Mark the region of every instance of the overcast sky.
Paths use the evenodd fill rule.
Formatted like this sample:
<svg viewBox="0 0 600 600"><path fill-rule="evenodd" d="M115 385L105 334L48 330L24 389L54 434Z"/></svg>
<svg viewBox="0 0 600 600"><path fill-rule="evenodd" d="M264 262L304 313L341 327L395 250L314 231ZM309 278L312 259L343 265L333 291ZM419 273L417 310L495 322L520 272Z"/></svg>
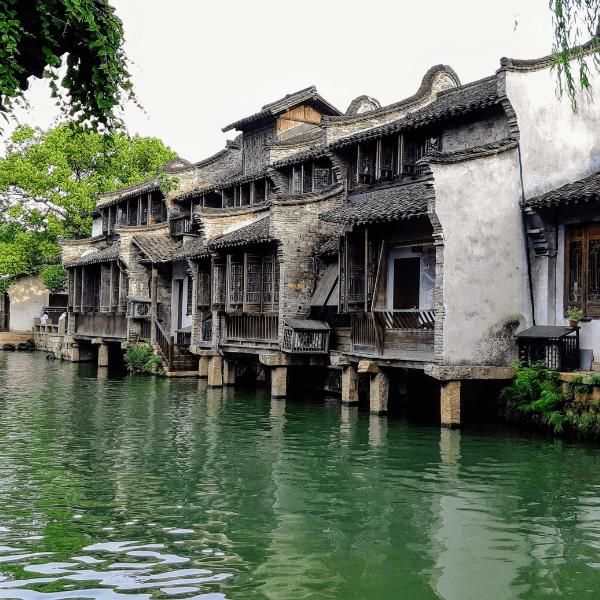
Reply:
<svg viewBox="0 0 600 600"><path fill-rule="evenodd" d="M305 0L295 3L271 0L204 2L191 0L109 0L123 22L134 85L146 115L131 105L124 115L130 132L158 137L180 155L194 163L219 151L236 132L221 133L221 127L261 109L262 105L310 85L342 112L355 97L365 94L378 99L383 106L415 94L427 69L436 64L451 65L463 84L495 73L501 57L536 58L550 53L552 33L548 0L504 0L500 3L478 0L353 0ZM26 95L35 109L18 115L20 122L47 127L55 114L44 82L36 81Z"/></svg>

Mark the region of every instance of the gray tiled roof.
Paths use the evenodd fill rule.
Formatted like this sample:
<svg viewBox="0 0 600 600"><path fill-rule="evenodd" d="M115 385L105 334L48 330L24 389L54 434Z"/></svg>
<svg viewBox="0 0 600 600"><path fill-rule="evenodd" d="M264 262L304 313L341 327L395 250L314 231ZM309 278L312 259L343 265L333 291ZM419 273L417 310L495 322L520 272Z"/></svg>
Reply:
<svg viewBox="0 0 600 600"><path fill-rule="evenodd" d="M115 261L119 255L119 244L112 244L107 247L80 257L64 265L66 267L73 267Z"/></svg>
<svg viewBox="0 0 600 600"><path fill-rule="evenodd" d="M539 208L545 206L582 202L596 201L600 200L600 171L587 177L548 192L542 195L525 200L524 207Z"/></svg>
<svg viewBox="0 0 600 600"><path fill-rule="evenodd" d="M336 235L322 244L316 249L315 254L319 256L323 256L337 254L339 251L339 239Z"/></svg>
<svg viewBox="0 0 600 600"><path fill-rule="evenodd" d="M132 241L151 261L156 263L171 262L176 254L180 250L181 246L170 237L163 235L155 235L145 234L147 235L133 236Z"/></svg>
<svg viewBox="0 0 600 600"><path fill-rule="evenodd" d="M152 178L140 183L129 186L113 192L108 192L98 196L97 203L97 208L103 208L139 195L156 191L161 191L157 177Z"/></svg>
<svg viewBox="0 0 600 600"><path fill-rule="evenodd" d="M185 244L173 255L173 260L195 259L209 256L208 247L202 238L197 238L192 241Z"/></svg>
<svg viewBox="0 0 600 600"><path fill-rule="evenodd" d="M212 241L209 245L210 250L225 247L243 245L270 241L274 239L270 232L270 217L266 217L228 233Z"/></svg>
<svg viewBox="0 0 600 600"><path fill-rule="evenodd" d="M294 106L299 103L309 100L316 100L327 113L331 115L339 115L342 113L330 104L322 97L318 94L315 85L294 93L289 94L277 101L263 106L259 112L239 120L223 128L223 132L233 129L238 129L244 126L267 117L274 116Z"/></svg>
<svg viewBox="0 0 600 600"><path fill-rule="evenodd" d="M376 196L356 202L351 202L329 211L320 214L319 218L325 221L344 224L361 224L382 221L392 221L427 214L429 201L434 197L433 187L432 183L417 183L382 191Z"/></svg>
<svg viewBox="0 0 600 600"><path fill-rule="evenodd" d="M497 78L495 75L469 84L439 92L435 101L419 110L409 113L405 117L381 126L374 127L340 139L332 143L330 147L341 147L358 141L404 130L436 121L442 118L455 116L490 105L498 103L500 99L498 92Z"/></svg>

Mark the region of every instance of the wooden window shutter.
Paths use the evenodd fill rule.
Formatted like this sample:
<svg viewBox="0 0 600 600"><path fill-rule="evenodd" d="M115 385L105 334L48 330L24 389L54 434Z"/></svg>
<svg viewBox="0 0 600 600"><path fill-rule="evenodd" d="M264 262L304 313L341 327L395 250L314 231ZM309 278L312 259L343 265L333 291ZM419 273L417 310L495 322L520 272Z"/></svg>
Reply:
<svg viewBox="0 0 600 600"><path fill-rule="evenodd" d="M228 285L228 290L229 294L228 303L231 309L235 310L243 308L244 294L244 263L243 256L235 255L228 255L229 278Z"/></svg>
<svg viewBox="0 0 600 600"><path fill-rule="evenodd" d="M74 308L80 311L82 303L82 269L76 267L74 271L74 285L75 289L74 294Z"/></svg>
<svg viewBox="0 0 600 600"><path fill-rule="evenodd" d="M119 227L123 227L127 226L127 203L123 203L118 206L117 215L117 220Z"/></svg>
<svg viewBox="0 0 600 600"><path fill-rule="evenodd" d="M189 274L187 277L187 298L186 315L191 315L193 311L193 278Z"/></svg>
<svg viewBox="0 0 600 600"><path fill-rule="evenodd" d="M129 201L129 211L128 226L138 226L138 198L134 198Z"/></svg>
<svg viewBox="0 0 600 600"><path fill-rule="evenodd" d="M102 235L107 235L109 231L109 212L110 208L107 208L102 210Z"/></svg>
<svg viewBox="0 0 600 600"><path fill-rule="evenodd" d="M163 220L162 216L164 215L162 210L163 204L162 199L153 197L151 203L151 216L154 223L161 223Z"/></svg>
<svg viewBox="0 0 600 600"><path fill-rule="evenodd" d="M590 317L600 317L600 224L592 224L587 227L586 252L586 284L585 289L586 293L585 298L585 316Z"/></svg>
<svg viewBox="0 0 600 600"><path fill-rule="evenodd" d="M141 210L140 219L140 225L148 225L148 204L147 200L145 196L142 196L140 203Z"/></svg>
<svg viewBox="0 0 600 600"><path fill-rule="evenodd" d="M583 292L584 288L584 258L583 254L585 239L584 228L567 229L566 236L566 256L565 265L566 269L565 288L566 307L572 307L584 310L584 296Z"/></svg>
<svg viewBox="0 0 600 600"><path fill-rule="evenodd" d="M100 290L99 308L101 312L110 312L110 301L111 273L110 264L101 264L100 275Z"/></svg>
<svg viewBox="0 0 600 600"><path fill-rule="evenodd" d="M303 179L302 192L307 193L312 191L312 163L306 162L303 169Z"/></svg>
<svg viewBox="0 0 600 600"><path fill-rule="evenodd" d="M365 232L366 254L366 263L365 267L366 271L366 306L369 307L372 303L375 286L377 258L377 248L374 237L368 235L369 233L367 229Z"/></svg>
<svg viewBox="0 0 600 600"><path fill-rule="evenodd" d="M115 205L108 209L109 211L109 233L115 232L114 231L116 225L117 217L117 206Z"/></svg>
<svg viewBox="0 0 600 600"><path fill-rule="evenodd" d="M245 254L245 277L244 312L257 314L261 312L262 308L263 267L263 256L257 255Z"/></svg>
<svg viewBox="0 0 600 600"><path fill-rule="evenodd" d="M298 194L302 193L302 170L301 165L292 167L292 185L291 194Z"/></svg>
<svg viewBox="0 0 600 600"><path fill-rule="evenodd" d="M203 308L207 308L210 304L210 272L205 272L199 271L197 279L197 306Z"/></svg>
<svg viewBox="0 0 600 600"><path fill-rule="evenodd" d="M75 295L75 280L74 273L75 269L68 269L68 310L72 312L73 308Z"/></svg>
<svg viewBox="0 0 600 600"><path fill-rule="evenodd" d="M87 312L93 312L95 303L95 280L91 267L84 268L82 270L83 294L83 310Z"/></svg>
<svg viewBox="0 0 600 600"><path fill-rule="evenodd" d="M112 263L112 290L111 307L111 311L118 311L120 291L120 270L117 263Z"/></svg>
<svg viewBox="0 0 600 600"><path fill-rule="evenodd" d="M354 304L357 310L364 309L365 295L365 238L364 231L348 234L348 240L347 279L348 283L347 292L347 300L349 305Z"/></svg>
<svg viewBox="0 0 600 600"><path fill-rule="evenodd" d="M226 302L226 262L224 257L220 256L214 256L212 260L212 310L223 310Z"/></svg>

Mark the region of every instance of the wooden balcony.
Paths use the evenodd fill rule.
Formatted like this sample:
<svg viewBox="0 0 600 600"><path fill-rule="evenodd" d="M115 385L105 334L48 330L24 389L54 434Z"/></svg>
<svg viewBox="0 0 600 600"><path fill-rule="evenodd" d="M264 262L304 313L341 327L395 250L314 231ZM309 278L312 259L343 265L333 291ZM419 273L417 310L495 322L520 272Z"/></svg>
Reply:
<svg viewBox="0 0 600 600"><path fill-rule="evenodd" d="M241 315L225 314L225 329L223 333L223 342L226 344L250 347L258 347L279 348L278 324L278 316L272 315Z"/></svg>
<svg viewBox="0 0 600 600"><path fill-rule="evenodd" d="M86 313L79 313L73 315L75 322L74 332L76 336L89 337L93 337L112 338L120 340L127 340L127 319L124 314L104 313L96 313L92 314Z"/></svg>
<svg viewBox="0 0 600 600"><path fill-rule="evenodd" d="M350 334L351 348L354 353L403 359L410 358L411 354L422 356L433 353L434 337L434 311L428 310L402 310L400 311L377 311L372 313L352 315Z"/></svg>
<svg viewBox="0 0 600 600"><path fill-rule="evenodd" d="M127 297L127 318L150 318L151 314L151 298L133 297Z"/></svg>
<svg viewBox="0 0 600 600"><path fill-rule="evenodd" d="M172 236L178 236L188 234L196 235L198 232L198 226L192 220L191 216L184 216L176 218L170 220L170 232Z"/></svg>
<svg viewBox="0 0 600 600"><path fill-rule="evenodd" d="M303 354L326 354L329 349L330 326L326 323L322 321L303 319L297 319L285 318L284 325L283 338L281 349L285 352Z"/></svg>

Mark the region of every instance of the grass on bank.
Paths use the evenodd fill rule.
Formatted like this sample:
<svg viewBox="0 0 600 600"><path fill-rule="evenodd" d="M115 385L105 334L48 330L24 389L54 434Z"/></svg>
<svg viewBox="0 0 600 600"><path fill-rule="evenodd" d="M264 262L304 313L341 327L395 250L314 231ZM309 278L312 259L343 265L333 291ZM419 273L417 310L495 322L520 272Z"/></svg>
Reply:
<svg viewBox="0 0 600 600"><path fill-rule="evenodd" d="M500 396L506 418L521 424L532 423L558 434L592 440L600 440L600 400L592 397L594 388L600 388L600 375L575 376L570 382L562 382L557 371L549 369L542 360L529 366L519 361L515 366L516 377L510 385L503 389Z"/></svg>

